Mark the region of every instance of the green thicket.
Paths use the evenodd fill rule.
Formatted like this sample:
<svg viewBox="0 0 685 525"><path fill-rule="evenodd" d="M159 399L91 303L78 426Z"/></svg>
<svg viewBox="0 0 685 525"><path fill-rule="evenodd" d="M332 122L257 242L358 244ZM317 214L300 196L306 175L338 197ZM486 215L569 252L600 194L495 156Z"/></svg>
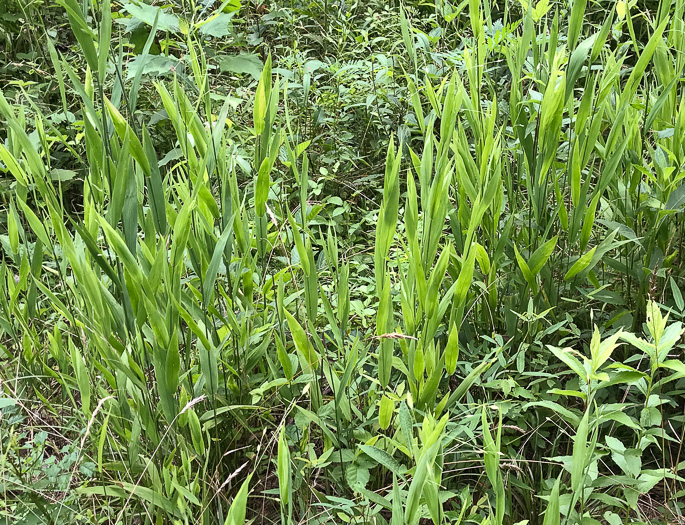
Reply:
<svg viewBox="0 0 685 525"><path fill-rule="evenodd" d="M685 1L564 1L362 2L289 0L151 4L88 0L0 1L0 250L0 522L8 524L389 524L572 525L685 522L685 374L684 353L685 225Z"/></svg>

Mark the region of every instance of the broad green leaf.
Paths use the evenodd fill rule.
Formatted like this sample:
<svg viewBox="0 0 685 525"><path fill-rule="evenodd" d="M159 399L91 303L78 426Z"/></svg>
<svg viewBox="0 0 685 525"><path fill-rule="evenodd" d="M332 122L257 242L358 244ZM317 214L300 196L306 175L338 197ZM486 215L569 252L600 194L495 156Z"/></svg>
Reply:
<svg viewBox="0 0 685 525"><path fill-rule="evenodd" d="M227 13L217 11L207 19L196 25L202 35L211 37L220 38L231 34L231 25L232 19L236 12L235 11Z"/></svg>
<svg viewBox="0 0 685 525"><path fill-rule="evenodd" d="M543 525L560 525L560 521L561 517L560 512L560 480L558 477L554 485L547 504L544 517Z"/></svg>
<svg viewBox="0 0 685 525"><path fill-rule="evenodd" d="M290 453L285 435L285 427L282 427L279 436L278 445L277 468L281 502L287 506L290 500L291 480Z"/></svg>
<svg viewBox="0 0 685 525"><path fill-rule="evenodd" d="M681 361L674 359L670 359L658 364L661 367L667 368L676 372L680 376L685 377L685 364Z"/></svg>
<svg viewBox="0 0 685 525"><path fill-rule="evenodd" d="M397 477L393 474L393 485L392 508L392 516L391 520L390 525L404 525L404 521L403 508L399 486L397 482Z"/></svg>
<svg viewBox="0 0 685 525"><path fill-rule="evenodd" d="M567 69L566 80L566 101L572 95L575 84L581 73L583 65L587 59L591 51L597 35L593 35L581 42L575 49L571 55Z"/></svg>
<svg viewBox="0 0 685 525"><path fill-rule="evenodd" d="M7 150L3 144L0 144L0 159L5 165L16 179L18 183L25 187L27 187L29 184L26 174L12 154Z"/></svg>
<svg viewBox="0 0 685 525"><path fill-rule="evenodd" d="M471 249L466 260L463 264L456 282L456 289L454 295L454 302L456 305L461 306L465 303L468 291L472 283L476 251L475 249Z"/></svg>
<svg viewBox="0 0 685 525"><path fill-rule="evenodd" d="M111 248L113 248L118 257L123 263L124 267L135 280L138 284L143 282L143 274L137 260L128 248L118 231L114 230L103 217L97 216L98 221L105 234L105 236Z"/></svg>
<svg viewBox="0 0 685 525"><path fill-rule="evenodd" d="M81 353L75 344L74 345L70 338L69 342L71 349L71 354L72 364L81 399L81 406L84 414L88 419L91 414L90 408L91 386L85 362Z"/></svg>
<svg viewBox="0 0 685 525"><path fill-rule="evenodd" d="M583 26L583 20L587 4L587 0L573 0L569 22L568 35L567 40L569 49L574 49L576 46L580 32Z"/></svg>
<svg viewBox="0 0 685 525"><path fill-rule="evenodd" d="M149 503L162 509L170 515L180 519L180 514L175 504L161 493L151 488L145 487L138 484L134 484L127 482L119 482L118 485L100 486L83 486L76 489L78 494L108 497L114 496L125 499L131 495L135 496Z"/></svg>
<svg viewBox="0 0 685 525"><path fill-rule="evenodd" d="M212 295L218 272L221 261L225 253L225 249L230 237L232 236L234 220L230 220L227 224L224 230L216 244L214 251L205 275L203 294L204 299L207 303L211 302Z"/></svg>
<svg viewBox="0 0 685 525"><path fill-rule="evenodd" d="M476 380L487 370L491 367L493 361L483 361L475 368L474 368L451 394L445 408L449 408L455 403L459 402Z"/></svg>
<svg viewBox="0 0 685 525"><path fill-rule="evenodd" d="M18 202L31 228L36 235L45 246L51 246L50 240L47 232L42 222L26 203L22 200L18 198Z"/></svg>
<svg viewBox="0 0 685 525"><path fill-rule="evenodd" d="M515 254L518 265L521 270L526 281L531 288L534 294L538 293L537 292L537 284L535 278L535 276L528 266L528 264L522 256L515 245L514 246Z"/></svg>
<svg viewBox="0 0 685 525"><path fill-rule="evenodd" d="M591 262L595 253L597 245L590 250L582 256L573 264L564 277L564 280L568 280L572 278L579 273L587 268Z"/></svg>
<svg viewBox="0 0 685 525"><path fill-rule="evenodd" d="M533 275L537 275L543 268L556 246L558 239L557 235L542 245L533 253L528 262L528 265Z"/></svg>
<svg viewBox="0 0 685 525"><path fill-rule="evenodd" d="M571 470L571 489L578 498L583 489L585 476L587 449L589 410L585 412L577 429L574 439L572 459Z"/></svg>
<svg viewBox="0 0 685 525"><path fill-rule="evenodd" d="M249 489L249 485L251 478L251 473L245 480L230 506L224 525L245 525L245 521L247 502Z"/></svg>
<svg viewBox="0 0 685 525"><path fill-rule="evenodd" d="M413 445L413 425L414 423L411 412L406 403L403 400L400 404L399 413L399 417L400 427L405 444L410 451L412 451Z"/></svg>
<svg viewBox="0 0 685 525"><path fill-rule="evenodd" d="M128 134L129 143L132 155L148 177L151 173L150 164L143 148L138 138L135 134L126 120L111 102L106 97L104 101L117 133L122 141Z"/></svg>
<svg viewBox="0 0 685 525"><path fill-rule="evenodd" d="M608 360L615 349L620 343L616 342L622 336L622 332L620 329L619 331L607 339L601 341L597 349L597 352L592 354L593 365L593 369L595 372Z"/></svg>
<svg viewBox="0 0 685 525"><path fill-rule="evenodd" d="M458 330L456 325L452 325L444 352L445 360L445 365L447 373L451 376L455 372L459 354Z"/></svg>
<svg viewBox="0 0 685 525"><path fill-rule="evenodd" d="M670 20L666 17L656 29L645 46L626 83L620 101L621 106L627 105L634 95L648 65L662 37L664 31Z"/></svg>
<svg viewBox="0 0 685 525"><path fill-rule="evenodd" d="M403 478L404 469L400 463L392 456L389 453L374 446L366 445L359 445L359 448L378 463L386 468L395 475Z"/></svg>
<svg viewBox="0 0 685 525"><path fill-rule="evenodd" d="M97 73L99 64L97 51L96 51L93 32L88 26L81 7L75 0L57 0L58 3L64 7L67 13L72 30L86 59L88 66L92 71Z"/></svg>
<svg viewBox="0 0 685 525"><path fill-rule="evenodd" d="M578 375L581 380L587 381L588 375L583 365L572 353L573 351L569 348L562 349L548 345L548 347L553 354L562 361Z"/></svg>
<svg viewBox="0 0 685 525"><path fill-rule="evenodd" d="M670 285L672 293L676 306L681 312L685 310L685 301L683 300L683 296L675 280L674 280L672 276L670 278Z"/></svg>
<svg viewBox="0 0 685 525"><path fill-rule="evenodd" d="M146 4L141 4L125 3L121 6L134 18L141 21L150 26L153 26L156 19L158 28L163 31L176 32L180 32L179 20L175 15L165 12L162 8Z"/></svg>
<svg viewBox="0 0 685 525"><path fill-rule="evenodd" d="M288 208L287 212L288 220L290 224L298 255L300 259L300 263L304 272L305 276L309 276L311 271L309 256L306 250L298 227Z"/></svg>
<svg viewBox="0 0 685 525"><path fill-rule="evenodd" d="M267 107L270 98L272 77L271 56L269 55L262 71L255 96L253 114L253 123L255 132L257 136L261 135L265 128L265 119L267 112Z"/></svg>
<svg viewBox="0 0 685 525"><path fill-rule="evenodd" d="M143 75L154 76L158 76L166 74L173 74L176 69L179 65L179 60L172 56L156 55L149 56L139 55L129 62L127 70L126 79L131 80Z"/></svg>
<svg viewBox="0 0 685 525"><path fill-rule="evenodd" d="M297 350L303 355L313 370L317 370L319 361L317 352L310 343L305 331L297 320L287 311L285 311L286 318Z"/></svg>
<svg viewBox="0 0 685 525"><path fill-rule="evenodd" d="M187 418L191 435L191 439L195 450L201 456L205 454L205 445L200 422L198 416L192 408L187 411Z"/></svg>
<svg viewBox="0 0 685 525"><path fill-rule="evenodd" d="M268 196L270 184L270 172L272 167L269 158L265 158L262 162L259 169L255 187L255 211L259 217L264 216L266 212L266 203Z"/></svg>
<svg viewBox="0 0 685 525"><path fill-rule="evenodd" d="M573 156L572 156L570 180L571 192L571 198L573 206L577 207L580 201L581 181L581 159L579 150L578 141L574 141Z"/></svg>
<svg viewBox="0 0 685 525"><path fill-rule="evenodd" d="M241 53L237 55L217 57L219 68L221 72L226 72L242 74L249 74L253 79L258 80L260 77L264 65L257 54Z"/></svg>
<svg viewBox="0 0 685 525"><path fill-rule="evenodd" d="M419 515L420 499L423 492L424 486L428 482L428 477L429 469L432 469L440 444L438 440L427 450L423 454L416 468L415 473L410 485L405 508L405 524L410 525L415 525L418 521Z"/></svg>
<svg viewBox="0 0 685 525"><path fill-rule="evenodd" d="M104 83L106 73L111 41L112 23L112 19L111 0L104 0L100 6L100 11L102 14L102 18L99 25L98 58L98 65L97 69L99 76L99 82Z"/></svg>
<svg viewBox="0 0 685 525"><path fill-rule="evenodd" d="M179 268L183 261L190 234L191 227L193 220L193 211L196 206L197 199L190 197L183 205L175 220L173 229L170 261L172 269Z"/></svg>
<svg viewBox="0 0 685 525"><path fill-rule="evenodd" d="M353 462L348 465L345 471L345 477L347 482L353 489L364 488L370 479L370 472L366 467Z"/></svg>
<svg viewBox="0 0 685 525"><path fill-rule="evenodd" d="M388 396L384 395L381 398L379 409L379 424L381 429L385 430L389 427L390 423L394 410L394 402Z"/></svg>
<svg viewBox="0 0 685 525"><path fill-rule="evenodd" d="M166 200L161 173L159 169L157 157L150 137L146 127L143 127L143 146L150 168L149 185L148 189L149 193L149 201L153 212L154 222L158 234L162 235L166 235L167 229Z"/></svg>

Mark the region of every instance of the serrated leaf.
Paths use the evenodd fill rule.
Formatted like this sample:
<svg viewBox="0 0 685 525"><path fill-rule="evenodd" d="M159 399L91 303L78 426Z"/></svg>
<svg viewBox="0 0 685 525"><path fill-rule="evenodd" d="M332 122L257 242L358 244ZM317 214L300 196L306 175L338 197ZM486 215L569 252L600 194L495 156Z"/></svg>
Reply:
<svg viewBox="0 0 685 525"><path fill-rule="evenodd" d="M206 20L197 25L201 34L207 36L218 38L231 34L230 28L232 19L235 14L235 11L227 13L221 12L216 13Z"/></svg>
<svg viewBox="0 0 685 525"><path fill-rule="evenodd" d="M220 71L241 74L250 74L255 80L259 80L264 65L257 54L242 53L234 56L222 56L217 58Z"/></svg>
<svg viewBox="0 0 685 525"><path fill-rule="evenodd" d="M0 397L0 410L16 405L16 400L11 398L4 397Z"/></svg>
<svg viewBox="0 0 685 525"><path fill-rule="evenodd" d="M156 15L158 16L157 27L163 31L178 32L180 29L179 20L176 16L166 12L161 8L146 4L137 5L132 3L126 3L121 6L134 18L141 21L150 26L154 24Z"/></svg>
<svg viewBox="0 0 685 525"><path fill-rule="evenodd" d="M126 78L129 80L134 79L138 74L145 75L156 76L169 73L173 73L180 62L176 57L172 56L157 55L147 56L138 55L128 63Z"/></svg>
<svg viewBox="0 0 685 525"><path fill-rule="evenodd" d="M370 474L368 469L355 463L351 463L347 468L345 472L346 478L347 481L352 488L359 487L364 488L368 482L370 478Z"/></svg>
<svg viewBox="0 0 685 525"><path fill-rule="evenodd" d="M402 466L395 458L385 451L374 446L366 445L358 445L364 452L378 463L386 468L395 475L402 477L404 470Z"/></svg>

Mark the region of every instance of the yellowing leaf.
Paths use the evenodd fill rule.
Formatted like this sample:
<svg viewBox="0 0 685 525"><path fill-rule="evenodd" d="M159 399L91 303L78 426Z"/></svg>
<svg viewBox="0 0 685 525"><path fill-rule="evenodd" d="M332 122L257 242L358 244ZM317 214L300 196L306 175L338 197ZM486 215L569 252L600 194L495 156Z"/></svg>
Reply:
<svg viewBox="0 0 685 525"><path fill-rule="evenodd" d="M394 411L394 403L389 397L384 395L381 399L380 403L379 412L379 421L380 427L384 430L388 428Z"/></svg>

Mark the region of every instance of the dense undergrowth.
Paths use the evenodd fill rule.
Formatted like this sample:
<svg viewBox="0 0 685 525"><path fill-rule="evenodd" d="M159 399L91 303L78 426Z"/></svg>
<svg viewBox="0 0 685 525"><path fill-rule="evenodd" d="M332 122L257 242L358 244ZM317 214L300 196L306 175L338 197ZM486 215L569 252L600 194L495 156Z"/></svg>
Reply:
<svg viewBox="0 0 685 525"><path fill-rule="evenodd" d="M685 370L684 357L685 125L685 1L567 1L357 2L318 0L142 3L2 0L0 88L0 522L8 524L241 524L245 523L502 524L685 523Z"/></svg>

